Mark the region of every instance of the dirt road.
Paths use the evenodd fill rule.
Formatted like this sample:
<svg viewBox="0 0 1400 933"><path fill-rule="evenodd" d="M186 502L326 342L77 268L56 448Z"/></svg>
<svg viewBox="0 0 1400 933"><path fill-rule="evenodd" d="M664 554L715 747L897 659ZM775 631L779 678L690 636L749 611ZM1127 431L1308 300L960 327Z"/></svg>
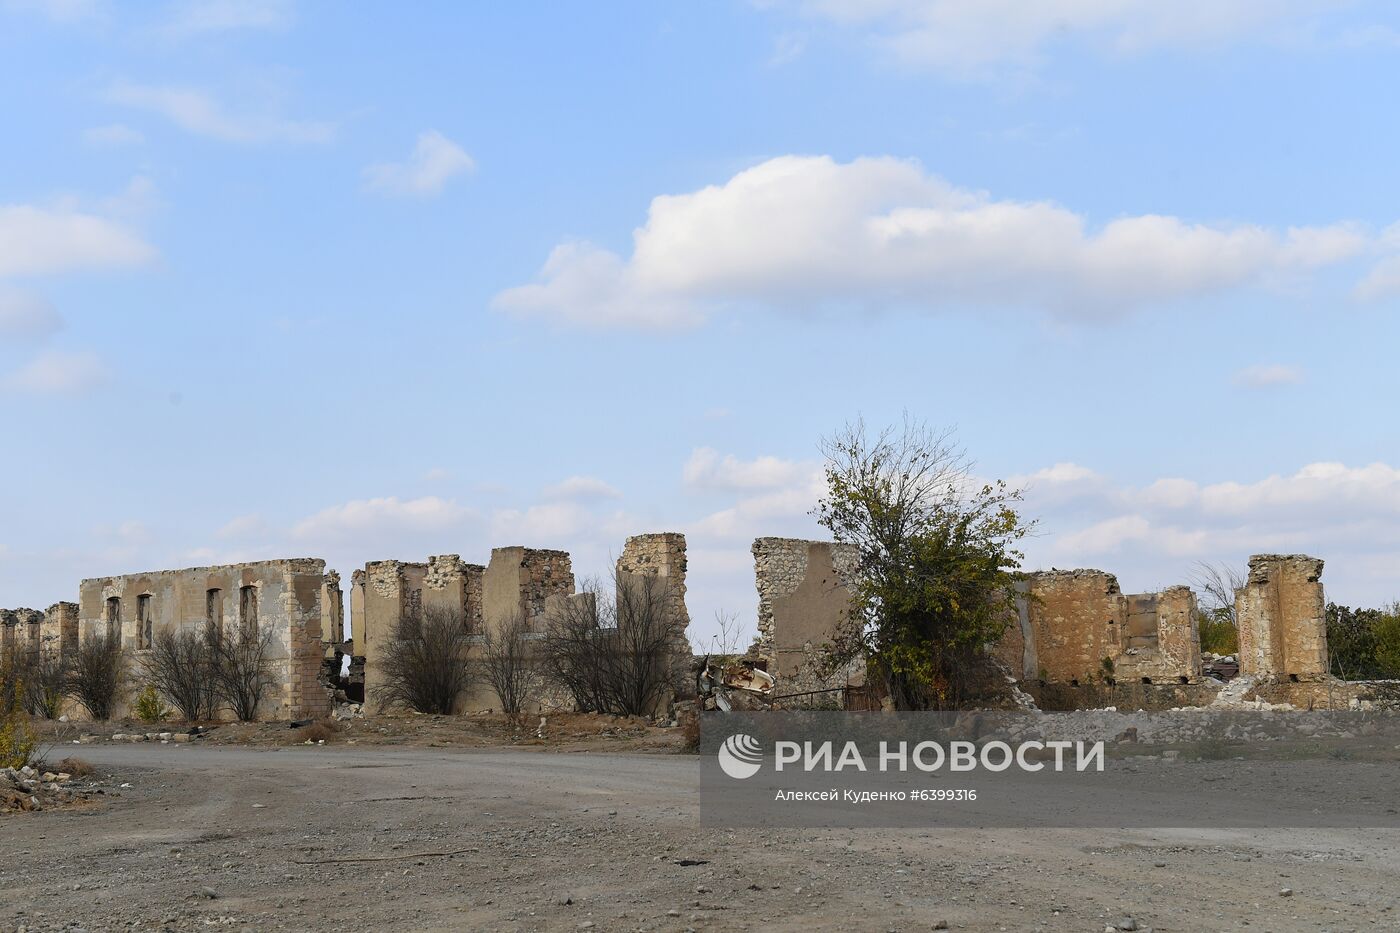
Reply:
<svg viewBox="0 0 1400 933"><path fill-rule="evenodd" d="M1380 830L1295 830L1271 832L1126 830L830 830L724 831L698 828L695 757L442 749L271 748L145 746L84 746L82 756L133 785L95 810L22 814L0 820L0 929L344 930L930 930L1069 930L1100 931L1128 916L1143 930L1400 930L1400 833Z"/></svg>

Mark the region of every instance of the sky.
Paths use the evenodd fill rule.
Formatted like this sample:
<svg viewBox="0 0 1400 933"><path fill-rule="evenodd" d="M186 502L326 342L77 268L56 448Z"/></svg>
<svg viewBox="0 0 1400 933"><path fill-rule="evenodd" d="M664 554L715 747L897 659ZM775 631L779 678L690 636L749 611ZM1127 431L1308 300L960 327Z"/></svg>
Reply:
<svg viewBox="0 0 1400 933"><path fill-rule="evenodd" d="M485 564L494 545L567 548L580 578L605 574L629 534L680 530L688 536L692 639L703 644L726 612L751 630L757 604L749 545L757 535L822 536L811 514L822 487L819 441L857 417L877 427L911 417L954 430L980 475L1026 487L1027 568L1097 567L1116 573L1126 593L1183 583L1200 560L1241 566L1252 552L1306 552L1325 558L1328 598L1358 606L1400 599L1400 177L1394 172L1400 129L1385 102L1400 81L1400 10L1381 2L1210 0L708 0L697 2L343 4L310 0L0 0L0 607L75 600L82 577L290 556L320 556L346 577L367 561L451 553Z"/></svg>

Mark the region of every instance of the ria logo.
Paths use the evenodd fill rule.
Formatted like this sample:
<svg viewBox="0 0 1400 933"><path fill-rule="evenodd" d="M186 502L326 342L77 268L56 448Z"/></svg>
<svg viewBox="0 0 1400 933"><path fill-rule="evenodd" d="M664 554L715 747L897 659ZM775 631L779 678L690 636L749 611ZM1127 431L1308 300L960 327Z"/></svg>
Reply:
<svg viewBox="0 0 1400 933"><path fill-rule="evenodd" d="M748 779L760 770L762 759L762 747L758 740L747 734L739 733L730 736L722 744L717 754L718 762L725 775L735 779Z"/></svg>

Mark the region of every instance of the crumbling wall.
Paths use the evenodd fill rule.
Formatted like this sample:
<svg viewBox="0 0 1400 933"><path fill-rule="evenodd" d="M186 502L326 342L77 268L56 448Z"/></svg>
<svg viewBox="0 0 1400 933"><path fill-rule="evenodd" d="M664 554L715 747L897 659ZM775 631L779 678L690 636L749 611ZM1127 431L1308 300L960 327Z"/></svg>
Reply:
<svg viewBox="0 0 1400 933"><path fill-rule="evenodd" d="M481 632L482 614L482 580L485 570L485 566L465 563L457 554L429 556L423 580L424 604L461 612L468 631Z"/></svg>
<svg viewBox="0 0 1400 933"><path fill-rule="evenodd" d="M489 629L519 613L525 616L530 632L543 632L549 596L572 596L576 590L569 553L563 551L513 546L492 549L490 561L482 576L482 625Z"/></svg>
<svg viewBox="0 0 1400 933"><path fill-rule="evenodd" d="M1325 596L1321 579L1324 561L1304 555L1252 555L1246 584L1235 592L1241 674L1260 676L1285 676L1298 679L1327 677L1329 667L1326 634Z"/></svg>
<svg viewBox="0 0 1400 933"><path fill-rule="evenodd" d="M690 620L685 600L687 560L685 536L680 533L668 532L628 536L616 565L616 586L627 586L629 578L654 576L664 580L670 604L670 613L675 625L670 654L670 679L674 691L681 696L693 693L694 685L689 676L691 649L687 633Z"/></svg>
<svg viewBox="0 0 1400 933"><path fill-rule="evenodd" d="M318 685L318 672L323 657L321 596L325 580L325 562L314 559L291 559L151 572L83 580L80 586L77 629L81 640L109 631L119 637L125 659L133 672L156 633L163 629L201 628L207 624L218 624L231 634L244 625L256 623L256 631L273 633L268 653L278 684L258 714L264 718L308 718L329 712L329 699Z"/></svg>
<svg viewBox="0 0 1400 933"><path fill-rule="evenodd" d="M59 602L52 605L44 612L41 627L41 639L44 650L56 650L65 655L74 651L77 647L79 635L79 604L71 602Z"/></svg>
<svg viewBox="0 0 1400 933"><path fill-rule="evenodd" d="M824 691L785 701L786 706L839 706L842 700L837 688L864 682L862 666L857 662L848 669L831 670L825 651L848 619L859 555L854 545L786 538L768 537L756 539L752 547L759 600L755 652L768 662L768 671L776 677L778 695Z"/></svg>
<svg viewBox="0 0 1400 933"><path fill-rule="evenodd" d="M339 572L329 571L323 577L321 596L321 632L323 642L328 645L340 645L344 639L344 601Z"/></svg>
<svg viewBox="0 0 1400 933"><path fill-rule="evenodd" d="M427 564L392 560L368 562L355 583L359 592L352 592L352 633L364 633L355 635L354 655L364 657L364 685L367 701L374 704L376 692L384 683L375 659L384 656L386 647L392 640L401 619L415 617L421 611ZM353 614L357 604L361 610L358 618Z"/></svg>
<svg viewBox="0 0 1400 933"><path fill-rule="evenodd" d="M1123 594L1115 576L1100 570L1080 569L1031 573L1022 583L1017 618L994 651L1012 671L1026 678L1063 683L1109 682L1121 680L1148 683L1189 682L1201 676L1199 638L1195 619L1196 599L1188 587L1179 586L1151 594ZM1012 663L1018 657L1023 661L1019 666Z"/></svg>

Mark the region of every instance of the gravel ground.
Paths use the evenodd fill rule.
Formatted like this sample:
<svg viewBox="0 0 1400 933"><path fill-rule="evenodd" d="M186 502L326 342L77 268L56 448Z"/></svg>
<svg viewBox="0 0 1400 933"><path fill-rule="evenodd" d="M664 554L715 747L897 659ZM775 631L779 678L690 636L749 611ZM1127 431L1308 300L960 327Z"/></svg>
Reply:
<svg viewBox="0 0 1400 933"><path fill-rule="evenodd" d="M91 809L16 814L0 820L0 930L230 929L273 930L932 930L1104 930L1106 925L1162 930L1400 930L1395 878L1400 876L1400 832L1380 830L1229 831L1225 830L713 830L698 827L695 757L546 751L321 747L271 749L106 743L82 748L83 757L132 787Z"/></svg>

